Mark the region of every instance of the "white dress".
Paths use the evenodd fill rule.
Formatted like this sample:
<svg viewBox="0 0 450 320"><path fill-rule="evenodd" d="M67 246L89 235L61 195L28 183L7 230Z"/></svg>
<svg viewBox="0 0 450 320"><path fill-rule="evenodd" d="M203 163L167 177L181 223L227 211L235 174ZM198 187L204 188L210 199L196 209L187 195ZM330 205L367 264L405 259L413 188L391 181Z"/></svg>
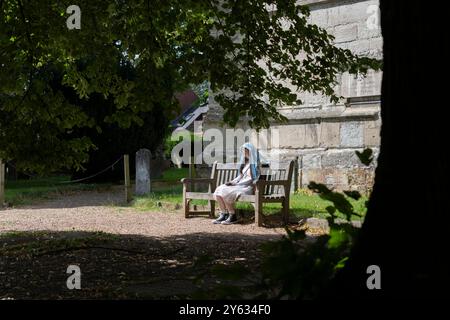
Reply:
<svg viewBox="0 0 450 320"><path fill-rule="evenodd" d="M236 178L231 181L234 184L230 186L223 184L217 187L214 193L214 197L217 201L217 196L221 196L226 203L232 204L237 200L240 195L245 194L253 194L253 180L251 175L250 164L247 164L242 171L243 173L238 175Z"/></svg>

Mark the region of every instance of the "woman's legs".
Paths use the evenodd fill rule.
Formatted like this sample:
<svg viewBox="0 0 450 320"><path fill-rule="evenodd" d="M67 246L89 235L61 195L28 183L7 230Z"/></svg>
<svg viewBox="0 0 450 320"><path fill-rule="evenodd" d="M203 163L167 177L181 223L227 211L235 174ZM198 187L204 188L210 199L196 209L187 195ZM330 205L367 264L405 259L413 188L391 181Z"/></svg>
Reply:
<svg viewBox="0 0 450 320"><path fill-rule="evenodd" d="M212 222L215 224L220 224L228 218L228 214L226 212L226 207L225 202L222 196L217 196L216 194L216 201L218 202L220 210L220 214L218 218Z"/></svg>
<svg viewBox="0 0 450 320"><path fill-rule="evenodd" d="M237 215L236 217L235 210L235 205L234 201L230 202L225 202L225 204L229 213L228 219L220 223L222 223L223 224L233 224L238 222Z"/></svg>
<svg viewBox="0 0 450 320"><path fill-rule="evenodd" d="M234 213L235 215L235 207L234 202L225 202L226 207L229 213L233 215Z"/></svg>
<svg viewBox="0 0 450 320"><path fill-rule="evenodd" d="M215 197L215 199L218 203L219 207L221 211L224 215L221 214L220 217L213 222L215 224L221 223L222 224L232 224L237 222L237 218L235 212L235 206L234 201L225 201L224 197L217 194L221 194L223 193L227 195L227 199L229 198L228 193L234 191L232 190L220 190L218 192L216 188ZM223 185L222 185L217 188L228 188L227 189L230 187ZM229 214L225 214L226 212L227 210ZM227 220L222 220L225 219Z"/></svg>
<svg viewBox="0 0 450 320"><path fill-rule="evenodd" d="M217 201L221 212L225 212L226 210L226 205L224 199L220 196L216 196L216 199Z"/></svg>

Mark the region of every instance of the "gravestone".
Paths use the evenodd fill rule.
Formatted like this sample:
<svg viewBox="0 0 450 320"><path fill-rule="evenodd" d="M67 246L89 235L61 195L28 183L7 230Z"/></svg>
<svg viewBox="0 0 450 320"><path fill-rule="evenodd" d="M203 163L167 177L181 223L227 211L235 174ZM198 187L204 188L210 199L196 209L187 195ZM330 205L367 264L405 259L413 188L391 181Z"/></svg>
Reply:
<svg viewBox="0 0 450 320"><path fill-rule="evenodd" d="M136 195L144 195L150 193L151 189L151 178L150 171L151 155L151 151L147 149L141 149L136 152L136 189L135 191Z"/></svg>

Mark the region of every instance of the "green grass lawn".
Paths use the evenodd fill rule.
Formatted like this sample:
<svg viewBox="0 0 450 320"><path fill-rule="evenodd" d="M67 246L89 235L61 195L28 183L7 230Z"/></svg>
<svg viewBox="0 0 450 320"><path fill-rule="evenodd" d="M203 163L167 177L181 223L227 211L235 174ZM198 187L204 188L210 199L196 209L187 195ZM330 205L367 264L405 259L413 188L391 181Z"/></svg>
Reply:
<svg viewBox="0 0 450 320"><path fill-rule="evenodd" d="M182 201L182 186L174 186L154 190L149 196L141 197L136 197L133 202L133 207L145 211L149 210L168 211L172 211L177 205L181 207ZM290 202L290 213L300 218L307 218L311 217L322 218L329 216L325 208L333 203L322 199L316 194L309 194L302 192L297 192L291 195ZM367 197L363 197L357 201L349 198L355 212L364 216L366 211L365 204ZM263 206L263 214L274 214L280 212L282 204L268 203ZM241 203L237 202L236 208L248 211L254 211L253 206L248 203ZM200 205L206 205L208 201L198 200L194 200L190 203ZM337 213L340 218L345 219L344 215ZM354 217L353 220L361 220L358 217Z"/></svg>
<svg viewBox="0 0 450 320"><path fill-rule="evenodd" d="M53 177L25 180L11 181L7 181L5 188L6 201L15 205L22 205L31 203L37 200L48 199L58 195L74 191L85 190L95 190L104 187L110 186L110 184L62 184L61 182L69 180L69 176L57 176ZM161 178L153 180L152 185L152 191L150 195L143 197L135 197L132 206L138 210L147 211L165 211L170 212L181 209L182 201L182 186L180 179L188 176L188 168L172 168L165 171ZM301 190L291 195L290 202L291 213L302 218L314 217L321 218L326 218L328 215L326 207L331 205L331 202L323 200L316 194L311 193L309 190ZM356 212L364 216L366 211L365 204L367 197L363 197L357 201L349 199ZM263 210L265 214L274 214L280 212L281 204L264 204ZM247 211L253 211L253 207L251 204L238 202L236 208ZM206 205L207 201L195 200L191 204ZM360 218L356 217L354 219L358 220Z"/></svg>
<svg viewBox="0 0 450 320"><path fill-rule="evenodd" d="M7 180L5 186L5 201L13 205L13 206L30 204L36 201L49 199L62 194L75 191L86 190L95 190L103 188L107 188L112 185L107 183L102 184L90 183L62 183L70 180L70 176L64 175L59 176L35 178L19 180ZM164 194L165 201L169 201L171 197L171 188L164 187L167 183L171 183L175 181L179 181L184 177L188 176L188 168L183 168L179 169L175 168L171 168L163 173L162 177L154 180L158 194ZM181 186L178 191L181 193Z"/></svg>
<svg viewBox="0 0 450 320"><path fill-rule="evenodd" d="M333 204L332 202L321 199L319 195L304 190L300 190L291 195L290 200L290 213L300 218L307 218L312 217L321 218L325 218L329 216L325 208ZM367 197L363 197L357 201L349 198L348 198L354 209L354 211L362 216L366 214L365 201L367 201ZM263 211L266 214L272 214L280 212L281 208L281 204L270 203L264 204ZM236 207L246 210L253 210L253 205L246 203L238 203ZM344 219L345 219L345 215L338 213L338 217ZM362 219L356 216L351 218L354 220L360 220Z"/></svg>
<svg viewBox="0 0 450 320"><path fill-rule="evenodd" d="M5 201L14 205L23 205L31 203L38 200L48 199L58 195L73 191L84 190L93 190L97 189L101 186L106 186L107 184L103 185L95 184L79 184L61 183L70 180L70 176L53 176L55 177L36 178L24 180L7 180L5 186Z"/></svg>
<svg viewBox="0 0 450 320"><path fill-rule="evenodd" d="M188 176L188 172L186 168L180 169L173 168L165 172L162 179L166 184L158 184L158 181L152 185L152 191L150 195L143 197L135 197L132 205L137 209L147 211L147 210L172 211L182 205L182 186L179 182L180 179ZM315 194L308 190L300 190L291 195L290 202L290 212L300 218L307 218L311 217L326 218L328 215L326 208L332 204L331 202L321 199L319 195ZM365 203L368 199L364 196L358 201L348 198L353 207L355 212L364 216L366 212ZM273 214L278 213L281 209L281 204L269 203L263 206L264 214ZM254 211L252 204L238 202L236 206L239 210ZM208 201L198 200L194 200L190 203L200 205L206 205ZM345 216L338 213L339 218L345 218ZM361 220L357 216L353 220Z"/></svg>
<svg viewBox="0 0 450 320"><path fill-rule="evenodd" d="M158 179L153 180L155 181L178 182L183 178L188 177L189 175L189 169L187 168L170 168L166 170L163 173L162 177Z"/></svg>

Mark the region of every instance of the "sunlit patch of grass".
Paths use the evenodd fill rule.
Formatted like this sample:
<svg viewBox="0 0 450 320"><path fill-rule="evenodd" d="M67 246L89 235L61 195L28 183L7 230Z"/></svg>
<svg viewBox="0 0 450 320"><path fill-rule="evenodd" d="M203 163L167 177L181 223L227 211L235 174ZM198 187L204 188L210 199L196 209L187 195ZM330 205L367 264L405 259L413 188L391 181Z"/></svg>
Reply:
<svg viewBox="0 0 450 320"><path fill-rule="evenodd" d="M293 193L290 198L290 213L300 218L308 218L312 217L319 218L327 218L329 215L325 207L332 205L332 202L321 199L319 195L312 193ZM367 197L363 197L357 201L349 198L350 203L354 206L354 211L364 217L366 212L365 201L367 201ZM281 204L275 203L267 203L263 205L263 213L269 215L279 213L282 207ZM255 211L252 205L248 203L239 203L238 201L236 207L246 211ZM337 216L340 218L345 219L344 215L338 212ZM360 220L362 219L354 215L353 220Z"/></svg>
<svg viewBox="0 0 450 320"><path fill-rule="evenodd" d="M170 187L153 188L152 193L147 196L141 197L136 197L132 205L136 209L144 211L174 211L182 209L182 188L181 183ZM325 218L329 216L325 208L333 204L329 201L323 200L320 196L308 190L301 190L291 195L290 200L290 213L300 218L307 218L312 217L321 218ZM366 211L365 204L367 197L363 196L360 200L356 200L348 198L353 207L355 212L364 216ZM273 203L267 203L263 205L263 213L269 215L279 213L281 209L281 204ZM235 208L245 211L254 211L253 205L249 203L237 202ZM192 200L190 205L207 206L207 200ZM344 219L344 215L338 213L338 217ZM362 219L355 216L353 220L358 220Z"/></svg>
<svg viewBox="0 0 450 320"><path fill-rule="evenodd" d="M187 168L170 168L166 170L163 173L162 177L158 179L154 179L154 181L167 181L178 182L183 178L187 177L189 174L189 169Z"/></svg>

